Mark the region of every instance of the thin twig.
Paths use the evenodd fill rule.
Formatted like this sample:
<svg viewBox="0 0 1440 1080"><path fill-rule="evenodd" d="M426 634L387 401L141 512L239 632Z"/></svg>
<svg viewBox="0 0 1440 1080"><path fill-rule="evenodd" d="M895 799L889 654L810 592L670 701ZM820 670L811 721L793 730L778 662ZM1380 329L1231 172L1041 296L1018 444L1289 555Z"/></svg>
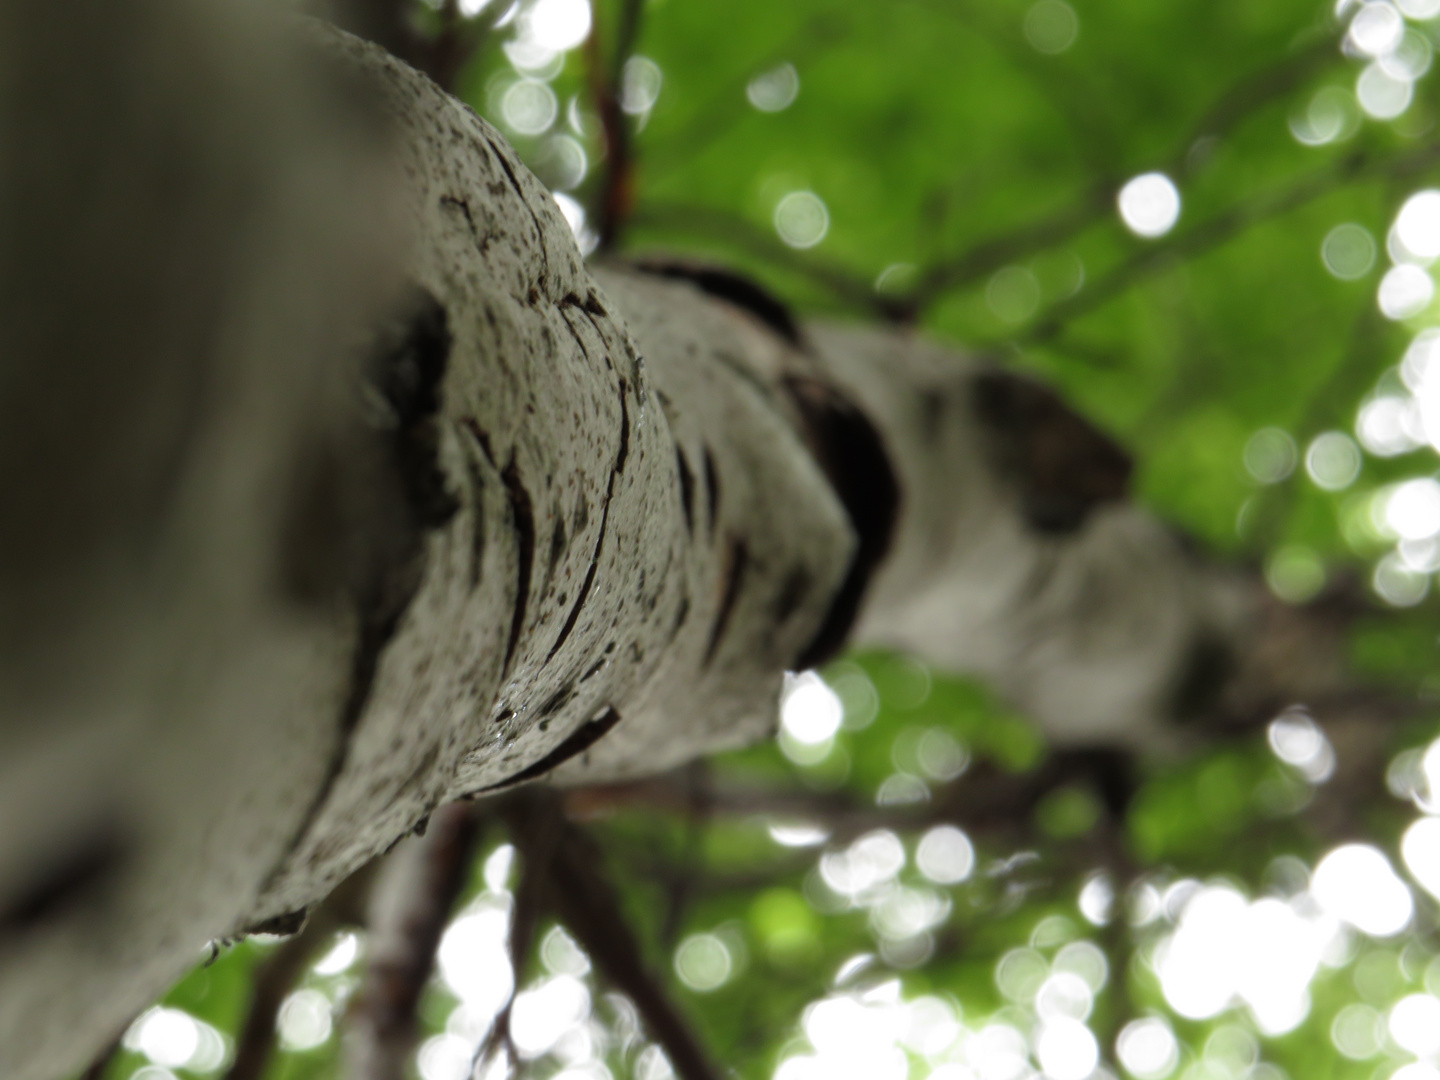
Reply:
<svg viewBox="0 0 1440 1080"><path fill-rule="evenodd" d="M465 886L481 821L477 803L455 803L435 811L425 836L410 839L392 854L377 885L371 907L370 957L361 991L350 1014L349 1057L351 1080L400 1080L408 1074L408 1060L419 1035L417 1009L435 961L436 950L453 906Z"/></svg>
<svg viewBox="0 0 1440 1080"><path fill-rule="evenodd" d="M843 266L805 255L785 245L770 231L737 214L719 209L680 204L647 202L636 210L632 224L664 231L669 234L682 233L707 238L747 251L775 268L796 274L826 291L841 305L852 311L866 312L888 319L895 313L893 301L876 293L867 278Z"/></svg>
<svg viewBox="0 0 1440 1080"><path fill-rule="evenodd" d="M614 47L607 63L603 52L598 20L594 23L585 47L591 93L601 124L605 163L599 188L596 210L598 250L602 252L614 249L633 209L635 161L631 123L623 107L623 83L626 64L632 55L640 27L643 0L620 0L621 6Z"/></svg>
<svg viewBox="0 0 1440 1080"><path fill-rule="evenodd" d="M1120 295L1167 264L1190 259L1218 247L1255 226L1298 209L1344 185L1380 176L1391 177L1412 175L1440 163L1440 142L1432 142L1400 155L1380 155L1356 151L1283 190L1248 199L1173 238L1140 249L1075 296L1051 306L1036 322L1009 341L1023 346L1052 340L1064 326Z"/></svg>
<svg viewBox="0 0 1440 1080"><path fill-rule="evenodd" d="M502 796L495 804L496 812L506 820L512 841L520 854L521 876L515 891L510 923L508 949L513 978L513 991L495 1019L489 1036L476 1047L472 1060L470 1076L482 1076L482 1064L503 1052L512 1063L518 1060L511 1030L511 1019L515 997L523 984L538 928L546 912L548 882L555 848L560 839L561 820L549 814L530 815L524 811L528 794Z"/></svg>
<svg viewBox="0 0 1440 1080"><path fill-rule="evenodd" d="M749 85L757 72L765 73L788 61L796 70L803 89L809 59L844 35L846 21L843 12L826 11L813 16L757 63L750 63L738 74L723 79L706 101L682 114L670 113L661 138L656 124L653 154L647 160L647 169L652 178L677 167L689 168L735 126L745 119L759 119L765 115L743 105Z"/></svg>
<svg viewBox="0 0 1440 1080"><path fill-rule="evenodd" d="M959 256L927 269L905 299L913 317L948 292L971 284L1008 264L1064 242L1109 215L1121 177L1107 170L1070 206L1047 219L983 240ZM1248 74L1223 92L1178 141L1170 156L1155 167L1178 176L1193 171L1189 152L1203 139L1220 139L1261 108L1296 87L1326 60L1340 58L1333 36L1325 36L1265 71Z"/></svg>
<svg viewBox="0 0 1440 1080"><path fill-rule="evenodd" d="M518 847L534 834L534 823L546 820L558 836L552 857L546 901L594 961L603 978L634 1003L651 1037L661 1046L680 1080L723 1080L720 1074L662 983L646 966L641 946L623 914L619 900L591 837L565 819L562 800L553 792L538 788L516 793L507 802L507 820L524 827L511 829Z"/></svg>

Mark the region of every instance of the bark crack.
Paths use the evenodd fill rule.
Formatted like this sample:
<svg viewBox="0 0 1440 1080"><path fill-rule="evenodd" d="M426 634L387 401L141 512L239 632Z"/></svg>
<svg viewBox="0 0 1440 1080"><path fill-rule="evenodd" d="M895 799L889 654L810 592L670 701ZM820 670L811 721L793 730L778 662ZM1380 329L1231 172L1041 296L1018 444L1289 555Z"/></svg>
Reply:
<svg viewBox="0 0 1440 1080"><path fill-rule="evenodd" d="M574 628L593 585L598 570L601 553L608 526L608 517L617 476L622 472L628 452L629 429L628 408L624 382L622 379L620 396L621 414L620 443L615 463L612 467L607 483L595 547L584 580L566 619L546 658L547 665L554 658Z"/></svg>

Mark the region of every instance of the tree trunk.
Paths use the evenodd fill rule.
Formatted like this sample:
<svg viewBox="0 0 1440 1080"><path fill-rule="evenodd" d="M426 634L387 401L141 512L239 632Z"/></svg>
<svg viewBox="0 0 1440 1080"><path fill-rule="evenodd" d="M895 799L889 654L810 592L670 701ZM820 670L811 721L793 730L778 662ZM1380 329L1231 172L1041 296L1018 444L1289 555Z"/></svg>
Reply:
<svg viewBox="0 0 1440 1080"><path fill-rule="evenodd" d="M797 324L749 285L725 274L676 266L587 270L554 203L492 128L410 69L352 38L295 26L248 3L149 0L123 5L75 3L69 18L19 3L1 9L0 321L10 338L0 385L0 472L10 504L0 529L0 1075L45 1080L76 1068L221 934L293 927L340 880L448 802L541 777L568 784L648 773L770 733L784 671L828 657L853 631L989 677L1060 740L1165 743L1165 721L1209 710L1242 713L1318 683L1308 667L1249 661L1261 602L1244 578L1205 565L1153 519L1124 503L1125 457L1038 385L978 367L910 333Z"/></svg>

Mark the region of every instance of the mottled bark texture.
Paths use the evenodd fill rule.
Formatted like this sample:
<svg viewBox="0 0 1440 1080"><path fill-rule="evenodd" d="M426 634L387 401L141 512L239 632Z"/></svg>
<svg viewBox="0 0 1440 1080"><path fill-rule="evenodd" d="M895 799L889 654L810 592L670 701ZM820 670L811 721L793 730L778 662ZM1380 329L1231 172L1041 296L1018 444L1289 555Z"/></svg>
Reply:
<svg viewBox="0 0 1440 1080"><path fill-rule="evenodd" d="M771 732L783 671L824 659L852 629L992 678L1060 738L1131 740L1238 682L1221 675L1249 655L1246 589L1191 557L1158 523L1122 503L1125 458L1039 386L989 372L908 334L796 325L773 300L728 275L685 268L587 270L555 205L493 129L409 68L354 40L301 29L247 0L0 6L0 317L8 360L0 369L0 704L0 1076L47 1080L77 1068L219 936L257 928L294 931L308 906L447 802L544 776L566 784L652 772Z"/></svg>

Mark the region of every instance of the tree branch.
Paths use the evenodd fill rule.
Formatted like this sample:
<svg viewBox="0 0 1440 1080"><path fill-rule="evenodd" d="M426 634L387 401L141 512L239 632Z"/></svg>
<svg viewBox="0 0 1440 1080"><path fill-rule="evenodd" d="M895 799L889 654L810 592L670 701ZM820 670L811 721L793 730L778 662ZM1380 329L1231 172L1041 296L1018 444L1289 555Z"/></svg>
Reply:
<svg viewBox="0 0 1440 1080"><path fill-rule="evenodd" d="M453 803L436 811L424 836L410 839L390 857L377 884L371 907L369 957L364 982L349 1016L348 1056L351 1080L404 1080L419 1032L417 1010L435 961L435 953L451 911L468 879L472 853L480 831L480 817L476 803Z"/></svg>
<svg viewBox="0 0 1440 1080"><path fill-rule="evenodd" d="M1120 295L1167 263L1188 260L1222 245L1256 225L1292 212L1344 185L1378 177L1411 176L1440 163L1440 142L1431 142L1402 154L1385 155L1358 150L1283 190L1270 192L1248 199L1173 238L1141 248L1075 296L1051 306L1034 324L1011 340L1021 345L1041 343L1053 339L1063 327Z"/></svg>
<svg viewBox="0 0 1440 1080"><path fill-rule="evenodd" d="M601 179L596 217L600 252L610 251L618 244L622 230L630 218L634 204L635 168L632 125L623 107L623 83L626 64L631 57L640 28L644 0L619 0L620 10L613 48L607 62L600 38L599 19L595 21L585 47L591 92L602 127L605 166Z"/></svg>
<svg viewBox="0 0 1440 1080"><path fill-rule="evenodd" d="M504 808L518 846L550 831L557 839L551 856L547 902L594 961L606 981L633 1001L651 1036L662 1047L681 1080L723 1080L663 984L645 965L643 950L623 914L618 897L605 872L602 857L592 839L566 819L561 798L554 793L535 788L513 797ZM537 827L544 821L544 833Z"/></svg>
<svg viewBox="0 0 1440 1080"><path fill-rule="evenodd" d="M269 1064L275 1045L278 1013L285 999L304 975L310 961L341 926L363 926L365 901L373 881L375 864L371 863L354 874L312 912L301 931L278 944L252 975L250 1003L236 1040L236 1055L223 1080L261 1080Z"/></svg>
<svg viewBox="0 0 1440 1080"><path fill-rule="evenodd" d="M970 285L1004 266L1064 242L1113 213L1115 193L1123 177L1107 170L1069 207L1042 221L983 240L959 256L926 269L904 301L907 317L912 319L948 292ZM1189 152L1203 138L1222 138L1265 105L1293 89L1325 62L1340 57L1333 35L1325 35L1270 69L1248 74L1222 93L1177 142L1171 156L1154 168L1179 176L1193 171Z"/></svg>

